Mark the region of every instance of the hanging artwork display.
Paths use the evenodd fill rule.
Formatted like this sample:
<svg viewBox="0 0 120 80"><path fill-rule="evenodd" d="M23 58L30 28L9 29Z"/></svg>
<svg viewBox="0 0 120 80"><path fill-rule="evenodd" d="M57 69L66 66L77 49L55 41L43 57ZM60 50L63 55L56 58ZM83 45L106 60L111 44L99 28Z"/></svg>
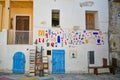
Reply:
<svg viewBox="0 0 120 80"><path fill-rule="evenodd" d="M60 36L57 36L57 42L60 43Z"/></svg>
<svg viewBox="0 0 120 80"><path fill-rule="evenodd" d="M81 31L74 31L70 30L72 31L68 30L69 31L65 30L65 32L61 27L60 30L46 29L39 29L37 33L38 33L38 43L42 43L46 44L47 47L62 47L67 46L72 47L80 45L90 44L103 45L104 45L104 41L102 31L89 31L85 30Z"/></svg>
<svg viewBox="0 0 120 80"><path fill-rule="evenodd" d="M38 36L44 36L45 31L43 30L38 30Z"/></svg>
<svg viewBox="0 0 120 80"><path fill-rule="evenodd" d="M87 45L89 42L89 40L87 39L85 41Z"/></svg>

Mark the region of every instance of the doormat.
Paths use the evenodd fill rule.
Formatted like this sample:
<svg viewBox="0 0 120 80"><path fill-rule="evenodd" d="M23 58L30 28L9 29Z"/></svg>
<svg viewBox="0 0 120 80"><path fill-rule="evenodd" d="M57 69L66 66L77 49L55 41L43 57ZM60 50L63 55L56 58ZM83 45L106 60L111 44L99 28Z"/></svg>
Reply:
<svg viewBox="0 0 120 80"><path fill-rule="evenodd" d="M3 77L1 78L0 79L1 80L11 80L11 79Z"/></svg>
<svg viewBox="0 0 120 80"><path fill-rule="evenodd" d="M15 79L18 80L40 80L37 78L17 78L19 79Z"/></svg>

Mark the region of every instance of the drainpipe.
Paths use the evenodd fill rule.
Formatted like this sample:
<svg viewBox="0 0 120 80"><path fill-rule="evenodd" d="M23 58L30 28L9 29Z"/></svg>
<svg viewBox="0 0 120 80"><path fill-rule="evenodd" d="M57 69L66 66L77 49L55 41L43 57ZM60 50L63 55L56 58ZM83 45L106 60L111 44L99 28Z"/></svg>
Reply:
<svg viewBox="0 0 120 80"><path fill-rule="evenodd" d="M8 31L10 24L10 0L5 0L5 16L4 20L5 18L4 23L4 29L7 29Z"/></svg>
<svg viewBox="0 0 120 80"><path fill-rule="evenodd" d="M111 18L112 14L111 13L112 9L111 11L112 7L112 0L110 0L108 1L109 7L108 5L109 9L109 20L108 33L108 39L109 51L109 55L108 53L109 59L109 65L111 65L111 46L110 48L111 42L110 38L111 34L111 28L110 30L111 26L111 20L112 20Z"/></svg>

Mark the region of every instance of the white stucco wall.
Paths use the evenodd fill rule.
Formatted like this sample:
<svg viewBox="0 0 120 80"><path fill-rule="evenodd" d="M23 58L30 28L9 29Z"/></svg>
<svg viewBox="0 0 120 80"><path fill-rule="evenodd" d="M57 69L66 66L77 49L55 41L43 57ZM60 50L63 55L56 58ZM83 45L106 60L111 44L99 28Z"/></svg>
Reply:
<svg viewBox="0 0 120 80"><path fill-rule="evenodd" d="M33 27L34 25L34 32L33 36L34 38L33 42L34 41L39 37L37 33L39 29L50 29L55 31L56 30L61 30L58 28L52 28L51 25L51 10L54 9L59 9L60 11L60 25L62 29L66 32L70 32L67 30L72 30L73 26L80 26L80 30L77 31L80 32L84 32L82 31L86 30L85 21L85 11L87 10L94 11L98 11L98 24L97 28L101 31L102 31L103 41L104 39L104 44L98 45L94 43L78 45L77 46L69 47L69 45L68 45L61 47L47 47L46 44L47 43L39 44L39 47L41 44L44 48L44 55L46 55L46 51L48 50L57 49L64 49L65 51L65 72L68 73L87 73L88 71L88 51L95 51L95 64L91 65L92 66L98 66L102 65L102 58L108 58L108 33L107 35L108 27L108 0L89 0L91 1L93 1L95 3L91 6L86 6L80 7L80 3L87 1L89 1L88 0L34 0L33 23L34 21ZM0 71L5 72L12 72L12 68L13 60L12 60L14 53L20 51L24 53L26 57L25 71L28 72L29 70L29 50L26 49L30 49L35 47L31 45L7 45L7 31L5 30L2 31L4 32L0 32ZM77 57L76 59L72 59L70 58L70 54L71 50L76 50L77 52ZM49 68L50 74L52 71L52 65L51 60L52 62L52 56L49 56ZM41 22L45 22L47 24L41 24Z"/></svg>
<svg viewBox="0 0 120 80"><path fill-rule="evenodd" d="M26 61L25 66L25 73L28 73L29 71L29 50L31 49L35 49L35 46L31 45L13 45L15 44L11 45L7 45L7 31L6 30L2 30L4 31L0 32L0 72L3 72L12 73L13 65L13 57L16 52L23 52L25 56Z"/></svg>
<svg viewBox="0 0 120 80"><path fill-rule="evenodd" d="M88 0L55 0L57 1L51 0L35 0L34 3L34 26L37 27L44 26L40 23L44 21L46 22L46 25L43 27L51 27L51 10L54 9L59 9L60 11L60 26L63 28L72 28L74 26L80 26L80 29L85 29L85 11L89 11L87 10L94 11L98 11L98 28L103 31L108 31L108 1L106 0L89 0L95 2L94 3L93 6L86 6L80 7L80 3L82 3L88 1Z"/></svg>
<svg viewBox="0 0 120 80"><path fill-rule="evenodd" d="M108 58L108 15L108 0L90 0L88 1L93 1L94 4L91 6L86 6L80 7L80 3L82 3L87 1L89 0L34 0L34 36L34 41L39 37L38 34L38 30L45 29L49 29L53 30L57 28L51 28L51 10L54 9L59 9L60 11L60 24L61 28L65 31L69 31L68 30L73 28L73 26L79 26L80 28L79 32L86 30L85 21L85 11L98 11L98 20L97 29L99 29L103 34L102 33L104 40L104 44L102 45L90 44L78 45L77 47L71 48L68 46L60 47L54 48L56 47L46 47L45 44L41 44L39 45L43 45L45 50L44 52L46 53L46 50L59 49L64 49L65 51L65 69L66 73L70 73L72 72L79 73L83 73L88 71L88 51L95 51L95 64L91 65L92 66L101 66L102 64L102 58ZM78 52L77 59L71 59L69 56L70 50L75 50ZM49 67L50 73L52 70L52 66L51 59L52 61L52 56L49 56ZM47 24L42 24L40 23L44 22ZM59 28L58 29L59 31Z"/></svg>

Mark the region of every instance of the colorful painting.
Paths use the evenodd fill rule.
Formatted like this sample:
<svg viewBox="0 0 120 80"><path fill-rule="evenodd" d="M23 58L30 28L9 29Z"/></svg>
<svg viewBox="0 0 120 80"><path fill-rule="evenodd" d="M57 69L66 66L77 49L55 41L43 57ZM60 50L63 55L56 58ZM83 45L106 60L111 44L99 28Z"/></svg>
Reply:
<svg viewBox="0 0 120 80"><path fill-rule="evenodd" d="M64 31L61 27L60 30L44 29L39 29L38 32L38 43L45 43L47 47L62 47L66 46L73 47L80 45L89 44L104 45L104 41L102 31L86 31L88 30L78 31L66 30Z"/></svg>

